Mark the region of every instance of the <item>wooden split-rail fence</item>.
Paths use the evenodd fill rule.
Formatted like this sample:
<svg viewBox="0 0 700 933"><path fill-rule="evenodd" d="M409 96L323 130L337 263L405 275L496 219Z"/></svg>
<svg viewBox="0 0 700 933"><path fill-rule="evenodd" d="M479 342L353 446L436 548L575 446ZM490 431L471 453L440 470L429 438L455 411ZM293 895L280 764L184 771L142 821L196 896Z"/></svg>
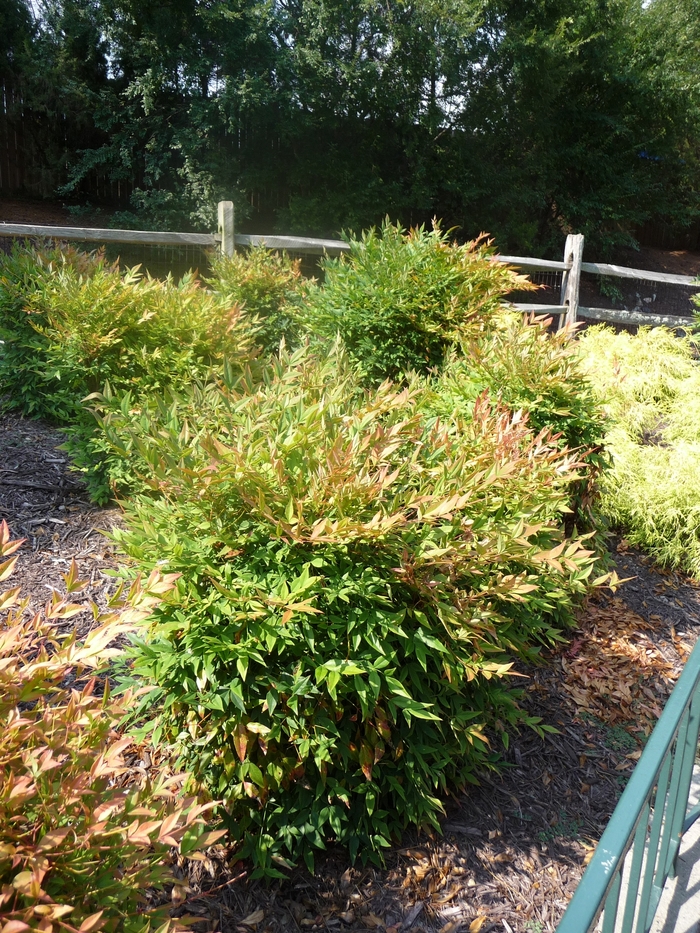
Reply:
<svg viewBox="0 0 700 933"><path fill-rule="evenodd" d="M556 273L561 275L559 304L525 303L516 302L513 306L524 312L558 317L561 323L574 324L581 318L626 325L641 325L686 327L695 323L691 316L674 314L657 314L644 311L581 306L580 300L581 273L590 273L601 277L683 287L686 291L695 286L700 290L700 281L692 277L630 268L611 264L583 261L584 235L576 234L567 236L562 262L520 256L496 255L493 260L510 264L527 273ZM0 237L45 238L104 244L125 244L155 246L217 248L225 255L232 255L236 249L262 245L272 250L284 250L294 254L311 255L339 255L349 250L349 245L341 240L288 236L243 234L235 232L234 204L228 200L218 204L218 232L213 234L108 229L0 223Z"/></svg>

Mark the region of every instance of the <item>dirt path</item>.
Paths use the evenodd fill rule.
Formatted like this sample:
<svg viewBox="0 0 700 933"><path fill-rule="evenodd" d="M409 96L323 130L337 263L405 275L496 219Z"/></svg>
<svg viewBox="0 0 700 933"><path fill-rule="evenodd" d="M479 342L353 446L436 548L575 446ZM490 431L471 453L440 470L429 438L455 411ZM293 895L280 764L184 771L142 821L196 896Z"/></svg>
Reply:
<svg viewBox="0 0 700 933"><path fill-rule="evenodd" d="M650 730L700 630L699 589L684 576L656 571L641 555L617 541L616 564L620 576L634 576L615 596L598 596L581 612L580 629L560 653L551 655L542 667L525 671L523 706L560 731L541 740L531 731L515 736L505 757L502 776L483 776L481 786L449 800L442 835L410 834L388 854L386 869L350 867L343 851L330 851L313 876L299 869L271 886L247 880L244 866L222 847L213 851L209 860L189 868L186 912L200 916L205 930L279 932L312 930L385 931L543 933L554 930L581 875L584 864L606 824ZM0 416L0 518L6 518L15 537L26 537L14 582L40 606L75 557L82 577L92 581L86 595L100 603L113 584L105 572L117 566L117 558L102 532L121 520L117 509L96 509L88 503L79 477L69 472L60 433L38 422ZM77 626L90 625L87 616Z"/></svg>

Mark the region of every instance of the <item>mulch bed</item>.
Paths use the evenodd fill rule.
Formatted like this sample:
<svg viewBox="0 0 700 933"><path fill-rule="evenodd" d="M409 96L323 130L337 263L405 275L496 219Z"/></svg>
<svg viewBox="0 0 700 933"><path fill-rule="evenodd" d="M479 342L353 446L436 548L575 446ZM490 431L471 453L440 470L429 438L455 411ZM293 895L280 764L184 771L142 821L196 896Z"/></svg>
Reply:
<svg viewBox="0 0 700 933"><path fill-rule="evenodd" d="M619 577L633 577L614 595L595 595L581 613L579 631L539 668L525 670L523 707L559 731L541 740L533 731L513 737L501 776L483 775L480 786L448 800L443 835L411 833L389 852L385 869L349 865L343 850L332 850L318 863L315 875L295 869L286 880L268 885L248 880L245 866L223 847L215 847L204 862L183 864L172 902L200 920L200 930L272 932L317 930L466 933L544 933L555 929L688 653L700 633L700 602L698 586L682 575L660 571L622 541L616 541L613 550ZM8 415L0 417L0 518L6 519L14 536L26 538L13 580L39 609L75 557L81 578L91 581L84 597L103 604L115 583L107 572L118 567L118 557L103 533L121 520L118 509L97 509L89 503L79 476L70 472L60 433L41 423ZM82 636L90 623L87 613L74 621Z"/></svg>
<svg viewBox="0 0 700 933"><path fill-rule="evenodd" d="M54 590L63 590L63 576L70 568L71 561L75 559L81 580L90 581L85 590L71 597L71 602L92 601L103 607L115 584L104 572L118 568L118 561L104 533L120 521L120 510L95 508L89 501L79 474L70 471L67 455L59 448L65 439L60 432L39 421L26 420L10 414L0 415L0 519L6 519L14 538L26 538L12 577L13 586L21 586L23 596L28 596L33 612L42 607ZM90 622L80 615L70 622L82 637L87 632Z"/></svg>

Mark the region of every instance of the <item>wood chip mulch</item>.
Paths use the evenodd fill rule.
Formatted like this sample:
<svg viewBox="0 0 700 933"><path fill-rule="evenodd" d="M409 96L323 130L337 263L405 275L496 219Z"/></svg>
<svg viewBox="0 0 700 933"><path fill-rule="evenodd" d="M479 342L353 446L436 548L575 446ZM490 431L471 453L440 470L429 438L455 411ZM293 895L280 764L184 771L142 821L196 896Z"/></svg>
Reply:
<svg viewBox="0 0 700 933"><path fill-rule="evenodd" d="M501 776L483 776L480 786L447 801L443 835L410 833L388 853L385 869L349 865L343 850L330 850L312 875L300 869L272 885L248 880L246 865L224 847L214 847L203 862L185 863L179 869L181 882L173 891L173 906L198 919L197 929L225 933L286 933L290 931L373 931L427 933L549 933L555 929L688 654L700 634L700 592L694 582L680 574L661 571L619 540L612 547L619 577L632 577L615 595L596 595L580 613L579 628L559 652L551 654L540 668L521 670L527 677L522 706L559 730L543 739L529 731L513 737ZM118 557L102 532L121 520L118 510L91 507L78 475L70 472L60 433L42 423L0 415L0 519L6 518L14 537L27 537L13 580L38 609L55 588L61 590L61 578L75 556L82 579L91 580L85 596L101 604L114 584L105 572L118 566ZM74 618L78 628L91 624L79 615Z"/></svg>
<svg viewBox="0 0 700 933"><path fill-rule="evenodd" d="M73 603L90 600L102 607L114 587L113 579L105 575L105 571L116 569L119 564L111 545L103 534L122 520L118 509L99 509L91 505L79 474L70 471L67 454L59 449L65 439L60 432L39 421L26 420L10 414L0 415L0 518L7 521L13 537L26 539L12 577L13 586L21 586L22 596L30 596L30 608L35 611L44 605L53 590L63 591L63 575L69 571L71 560L75 558L81 579L89 581L89 587L70 598ZM77 616L71 623L82 637L91 621L86 614Z"/></svg>

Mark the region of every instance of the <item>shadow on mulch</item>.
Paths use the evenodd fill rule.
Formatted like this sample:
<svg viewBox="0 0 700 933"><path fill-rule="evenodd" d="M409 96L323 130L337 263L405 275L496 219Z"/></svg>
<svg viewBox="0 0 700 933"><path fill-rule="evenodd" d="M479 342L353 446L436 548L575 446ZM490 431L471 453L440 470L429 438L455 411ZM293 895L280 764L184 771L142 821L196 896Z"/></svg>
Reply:
<svg viewBox="0 0 700 933"><path fill-rule="evenodd" d="M295 869L287 879L267 885L247 879L245 866L221 846L210 850L206 861L183 864L172 901L183 911L198 918L201 931L275 933L312 930L385 931L543 933L554 930L627 781L645 738L639 722L620 722L618 700L586 684L599 684L599 658L613 656L624 678L641 650L657 664L647 681L640 681L638 695L650 708L663 705L688 651L700 633L700 590L683 575L660 571L622 542L615 542L618 575L634 578L623 585L617 597L596 596L581 613L580 630L562 652L549 656L541 668L520 671L528 676L522 702L528 712L560 730L541 739L533 731L514 736L503 758L503 774L483 776L481 785L448 800L442 836L411 833L388 853L386 869L351 867L343 850L332 850L318 862L315 875ZM61 578L75 556L81 578L91 580L84 597L103 603L114 583L104 572L117 566L117 557L101 532L121 520L117 510L91 507L79 477L69 471L60 433L41 423L4 415L0 420L0 518L6 518L14 537L27 537L13 579L38 609L53 588L62 590ZM92 619L87 613L74 622L81 636Z"/></svg>

